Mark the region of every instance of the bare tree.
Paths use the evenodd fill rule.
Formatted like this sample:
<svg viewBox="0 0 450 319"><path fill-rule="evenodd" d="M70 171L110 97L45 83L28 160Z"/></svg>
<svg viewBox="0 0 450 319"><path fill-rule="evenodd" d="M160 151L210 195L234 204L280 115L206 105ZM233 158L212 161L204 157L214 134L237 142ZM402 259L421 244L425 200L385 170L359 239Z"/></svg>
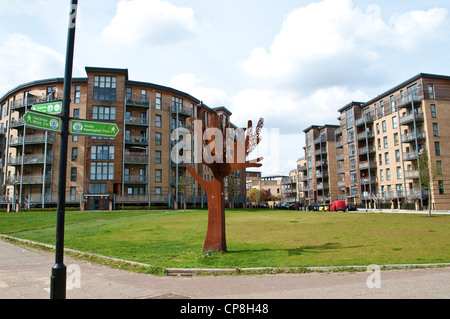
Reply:
<svg viewBox="0 0 450 319"><path fill-rule="evenodd" d="M431 188L437 178L441 173L435 165L431 161L426 150L421 149L418 157L417 163L418 167L417 167L419 174L422 188L428 190L428 205L429 217L431 217L431 209L432 193ZM419 195L422 196L422 194Z"/></svg>

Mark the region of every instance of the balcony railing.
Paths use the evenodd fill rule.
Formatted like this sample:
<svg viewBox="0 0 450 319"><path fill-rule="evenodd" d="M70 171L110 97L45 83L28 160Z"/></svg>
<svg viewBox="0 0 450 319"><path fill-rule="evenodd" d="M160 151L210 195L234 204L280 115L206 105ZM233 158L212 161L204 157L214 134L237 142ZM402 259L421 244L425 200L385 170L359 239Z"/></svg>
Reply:
<svg viewBox="0 0 450 319"><path fill-rule="evenodd" d="M364 178L361 178L360 180L360 184L363 185L373 184L377 183L377 178L372 176L371 175L370 180L368 177Z"/></svg>
<svg viewBox="0 0 450 319"><path fill-rule="evenodd" d="M367 123L368 124L373 123L373 118L370 116L368 115L363 116L362 118L355 120L355 126L365 125L363 124Z"/></svg>
<svg viewBox="0 0 450 319"><path fill-rule="evenodd" d="M150 100L146 100L138 99L129 98L126 102L126 105L129 106L144 107L148 108L150 105Z"/></svg>
<svg viewBox="0 0 450 319"><path fill-rule="evenodd" d="M417 179L419 178L420 172L419 171L411 170L409 171L405 171L404 174L406 179Z"/></svg>
<svg viewBox="0 0 450 319"><path fill-rule="evenodd" d="M140 183L146 183L148 182L148 178L147 176L133 175L125 175L124 178L124 182L127 183L139 184Z"/></svg>
<svg viewBox="0 0 450 319"><path fill-rule="evenodd" d="M418 157L418 152L416 151L412 151L414 152L404 153L403 154L403 160L405 161L409 161L416 160Z"/></svg>
<svg viewBox="0 0 450 319"><path fill-rule="evenodd" d="M175 114L178 112L178 114L189 116L193 116L193 109L187 108L185 108L181 106L171 106L171 112Z"/></svg>
<svg viewBox="0 0 450 319"><path fill-rule="evenodd" d="M11 139L10 138L9 144L10 146L14 146L21 145L25 142L25 144L40 144L45 143L45 136L41 135L37 136L29 136L25 137L25 141L23 137L15 137ZM53 144L55 140L55 139L54 135L49 135L47 139L47 143Z"/></svg>
<svg viewBox="0 0 450 319"><path fill-rule="evenodd" d="M27 165L34 164L42 164L45 162L49 164L53 163L53 155L49 154L46 159L44 155L27 155L23 157L23 162L23 164ZM22 156L17 156L19 157L10 157L8 160L8 164L11 165L21 165L22 163Z"/></svg>
<svg viewBox="0 0 450 319"><path fill-rule="evenodd" d="M406 125L414 122L414 120L417 122L423 122L424 120L424 115L423 113L413 112L413 113L406 115L400 118L400 125Z"/></svg>
<svg viewBox="0 0 450 319"><path fill-rule="evenodd" d="M365 161L367 162L360 162L359 164L359 168L360 170L372 168L376 168L377 166L376 162L374 161L367 161L369 162Z"/></svg>
<svg viewBox="0 0 450 319"><path fill-rule="evenodd" d="M149 158L148 154L143 155L139 155L127 154L124 156L124 160L126 163L130 163L135 164L140 163L147 164L149 159Z"/></svg>
<svg viewBox="0 0 450 319"><path fill-rule="evenodd" d="M367 138L365 137L369 138L369 139L374 137L374 136L373 132L369 131L367 132L359 133L357 136L357 140L362 140Z"/></svg>
<svg viewBox="0 0 450 319"><path fill-rule="evenodd" d="M371 153L375 152L375 147L373 146L364 146L366 147L358 148L358 155L363 155L367 154L368 153L366 152Z"/></svg>
<svg viewBox="0 0 450 319"><path fill-rule="evenodd" d="M412 103L416 104L421 102L421 100L417 92L412 94L410 94L397 101L396 102L396 107L398 108L407 107L411 105Z"/></svg>
<svg viewBox="0 0 450 319"><path fill-rule="evenodd" d="M322 136L323 137L320 137L314 140L314 144L326 143L327 141L326 137Z"/></svg>
<svg viewBox="0 0 450 319"><path fill-rule="evenodd" d="M129 117L131 118L126 118L125 121L126 124L135 125L144 126L148 126L149 124L149 119L145 118L133 117Z"/></svg>
<svg viewBox="0 0 450 319"><path fill-rule="evenodd" d="M410 133L402 135L402 142L406 143L414 141L415 139L422 140L420 139L425 139L426 137L424 132L412 132L414 133Z"/></svg>

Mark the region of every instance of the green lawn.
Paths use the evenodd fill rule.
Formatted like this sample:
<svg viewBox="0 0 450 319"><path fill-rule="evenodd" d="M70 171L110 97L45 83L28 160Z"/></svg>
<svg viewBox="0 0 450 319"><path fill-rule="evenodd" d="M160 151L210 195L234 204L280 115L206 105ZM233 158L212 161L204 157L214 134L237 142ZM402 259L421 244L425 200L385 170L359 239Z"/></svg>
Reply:
<svg viewBox="0 0 450 319"><path fill-rule="evenodd" d="M158 267L207 268L288 267L366 265L374 264L433 263L450 262L449 234L450 215L437 215L429 219L426 215L406 214L308 212L249 209L251 210L226 210L228 253L220 253L207 256L201 251L206 234L207 210L171 211L66 212L65 248L150 264ZM55 245L55 234L56 212L25 212L21 213L0 213L0 234Z"/></svg>

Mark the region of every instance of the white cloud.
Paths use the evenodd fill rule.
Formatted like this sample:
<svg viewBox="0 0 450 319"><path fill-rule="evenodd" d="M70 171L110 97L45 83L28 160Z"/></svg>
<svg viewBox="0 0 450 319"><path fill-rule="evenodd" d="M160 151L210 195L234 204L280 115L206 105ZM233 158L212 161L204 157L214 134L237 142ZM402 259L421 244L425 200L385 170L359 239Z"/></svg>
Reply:
<svg viewBox="0 0 450 319"><path fill-rule="evenodd" d="M379 60L382 48L386 47L399 49L410 52L427 41L439 39L445 30L448 9L431 9L427 11L412 11L392 16L387 23L381 18L379 5L369 5L365 12L354 5L352 0L323 0L292 11L286 18L279 33L275 37L269 50L262 48L255 48L248 59L242 63L243 72L269 86L280 86L308 90L336 85L361 85L362 80L367 81L375 77L373 70L374 64Z"/></svg>
<svg viewBox="0 0 450 319"><path fill-rule="evenodd" d="M0 94L4 94L9 90L23 83L45 78L48 77L62 77L64 74L64 66L65 60L64 56L53 50L43 45L38 44L28 37L20 34L13 34L5 37L0 37L1 46L0 47L0 68L6 76L0 77Z"/></svg>
<svg viewBox="0 0 450 319"><path fill-rule="evenodd" d="M203 80L199 79L193 74L186 73L188 74L180 74L173 77L169 82L168 86L173 88L187 93L193 96L202 101L207 105L211 107L228 106L230 102L230 99L224 91L218 89L205 87Z"/></svg>
<svg viewBox="0 0 450 319"><path fill-rule="evenodd" d="M103 30L102 35L103 38L113 44L121 45L156 44L162 45L176 42L188 36L194 32L197 25L192 8L177 7L165 1L155 0L137 0L127 1L123 0L118 3L116 16L111 21L109 25Z"/></svg>

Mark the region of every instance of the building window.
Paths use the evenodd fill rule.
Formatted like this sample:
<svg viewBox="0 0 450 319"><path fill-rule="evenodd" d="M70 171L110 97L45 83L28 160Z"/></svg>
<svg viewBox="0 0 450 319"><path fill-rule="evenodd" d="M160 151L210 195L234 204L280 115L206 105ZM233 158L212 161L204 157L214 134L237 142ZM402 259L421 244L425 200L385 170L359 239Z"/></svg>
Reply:
<svg viewBox="0 0 450 319"><path fill-rule="evenodd" d="M158 169L156 170L155 171L155 182L159 183L162 182L162 170Z"/></svg>
<svg viewBox="0 0 450 319"><path fill-rule="evenodd" d="M377 134L380 134L380 130L379 123L377 123L376 126L376 130Z"/></svg>
<svg viewBox="0 0 450 319"><path fill-rule="evenodd" d="M106 194L107 192L107 185L105 184L89 184L89 194Z"/></svg>
<svg viewBox="0 0 450 319"><path fill-rule="evenodd" d="M379 165L382 165L382 154L379 154Z"/></svg>
<svg viewBox="0 0 450 319"><path fill-rule="evenodd" d="M155 106L157 110L161 110L162 108L162 94L160 93L156 93L156 101Z"/></svg>
<svg viewBox="0 0 450 319"><path fill-rule="evenodd" d="M145 90L141 90L141 102L146 102L147 100L147 91Z"/></svg>
<svg viewBox="0 0 450 319"><path fill-rule="evenodd" d="M155 163L157 164L161 164L161 151L155 151Z"/></svg>
<svg viewBox="0 0 450 319"><path fill-rule="evenodd" d="M352 108L346 111L346 122L347 128L349 128L353 126L354 119L353 116L353 108Z"/></svg>
<svg viewBox="0 0 450 319"><path fill-rule="evenodd" d="M155 190L155 195L157 196L161 196L162 194L162 188L160 187L156 187Z"/></svg>
<svg viewBox="0 0 450 319"><path fill-rule="evenodd" d="M116 99L116 91L117 81L116 77L104 76L95 76L94 79L94 87L93 91L94 95L93 98L94 100L109 101L115 101Z"/></svg>
<svg viewBox="0 0 450 319"><path fill-rule="evenodd" d="M77 180L77 168L73 167L71 168L71 172L70 181L72 182L76 182Z"/></svg>
<svg viewBox="0 0 450 319"><path fill-rule="evenodd" d="M114 160L114 155L115 147L113 146L92 146L91 151L91 160Z"/></svg>
<svg viewBox="0 0 450 319"><path fill-rule="evenodd" d="M431 99L435 99L434 86L435 85L432 84L428 85L429 94L429 98Z"/></svg>
<svg viewBox="0 0 450 319"><path fill-rule="evenodd" d="M398 128L397 127L397 118L395 115L392 119L393 130L394 129Z"/></svg>
<svg viewBox="0 0 450 319"><path fill-rule="evenodd" d="M384 137L383 140L384 144L384 148L388 148L388 141L387 137Z"/></svg>
<svg viewBox="0 0 450 319"><path fill-rule="evenodd" d="M81 100L81 88L78 84L76 87L75 85L74 101L75 104L80 104Z"/></svg>
<svg viewBox="0 0 450 319"><path fill-rule="evenodd" d="M386 116L385 115L384 106L384 101L380 101L381 116L382 117Z"/></svg>
<svg viewBox="0 0 450 319"><path fill-rule="evenodd" d="M395 110L395 106L394 97L393 94L391 97L390 95L390 100L391 112L392 114Z"/></svg>
<svg viewBox="0 0 450 319"><path fill-rule="evenodd" d="M156 115L155 118L155 126L159 128L163 127L162 126L161 115Z"/></svg>
<svg viewBox="0 0 450 319"><path fill-rule="evenodd" d="M444 185L444 181L440 180L442 181L438 181L439 190L439 194L441 195L445 194Z"/></svg>
<svg viewBox="0 0 450 319"><path fill-rule="evenodd" d="M72 142L78 142L79 140L79 136L77 135L72 135Z"/></svg>
<svg viewBox="0 0 450 319"><path fill-rule="evenodd" d="M116 118L116 107L115 107L94 106L93 105L93 110L92 119L97 120L115 120Z"/></svg>
<svg viewBox="0 0 450 319"><path fill-rule="evenodd" d="M390 181L390 170L388 167L386 170L386 181Z"/></svg>
<svg viewBox="0 0 450 319"><path fill-rule="evenodd" d="M436 171L437 175L441 175L443 174L442 161L436 161Z"/></svg>
<svg viewBox="0 0 450 319"><path fill-rule="evenodd" d="M396 161L397 163L401 161L400 155L400 151L398 150L399 149L395 150L395 155Z"/></svg>
<svg viewBox="0 0 450 319"><path fill-rule="evenodd" d="M378 148L378 150L381 150L381 141L379 137L377 140Z"/></svg>
<svg viewBox="0 0 450 319"><path fill-rule="evenodd" d="M91 162L91 166L90 177L91 180L113 180L114 178L114 163L110 162Z"/></svg>
<svg viewBox="0 0 450 319"><path fill-rule="evenodd" d="M70 199L71 201L75 201L76 199L76 187L70 187Z"/></svg>
<svg viewBox="0 0 450 319"><path fill-rule="evenodd" d="M433 132L434 136L437 136L435 137L439 136L438 128L438 124L437 123L433 123Z"/></svg>
<svg viewBox="0 0 450 319"><path fill-rule="evenodd" d="M385 164L389 164L389 153L387 153L389 152L385 153Z"/></svg>
<svg viewBox="0 0 450 319"><path fill-rule="evenodd" d="M436 108L435 104L431 104L430 106L431 112L431 116L432 118L436 118L437 116L436 112Z"/></svg>
<svg viewBox="0 0 450 319"><path fill-rule="evenodd" d="M403 197L403 185L401 184L396 184L396 188L397 196L401 197L402 195Z"/></svg>
<svg viewBox="0 0 450 319"><path fill-rule="evenodd" d="M397 179L401 179L402 177L402 172L401 167L396 167L397 175Z"/></svg>
<svg viewBox="0 0 450 319"><path fill-rule="evenodd" d="M380 181L384 181L384 177L383 170L380 170Z"/></svg>
<svg viewBox="0 0 450 319"><path fill-rule="evenodd" d="M73 112L73 118L75 119L79 119L80 111L79 109L74 109Z"/></svg>
<svg viewBox="0 0 450 319"><path fill-rule="evenodd" d="M155 135L155 145L160 146L162 145L162 133L158 132L156 132Z"/></svg>
<svg viewBox="0 0 450 319"><path fill-rule="evenodd" d="M440 142L435 142L435 154L436 156L440 156L441 155L440 152Z"/></svg>
<svg viewBox="0 0 450 319"><path fill-rule="evenodd" d="M78 156L78 149L77 147L73 147L72 149L71 160L73 162L77 162Z"/></svg>
<svg viewBox="0 0 450 319"><path fill-rule="evenodd" d="M386 122L387 121L382 121L382 131L385 132L387 131Z"/></svg>
<svg viewBox="0 0 450 319"><path fill-rule="evenodd" d="M394 133L394 144L395 146L399 145L399 135L398 133Z"/></svg>
<svg viewBox="0 0 450 319"><path fill-rule="evenodd" d="M132 88L127 88L126 91L126 95L127 101L130 100L131 100L132 96Z"/></svg>

